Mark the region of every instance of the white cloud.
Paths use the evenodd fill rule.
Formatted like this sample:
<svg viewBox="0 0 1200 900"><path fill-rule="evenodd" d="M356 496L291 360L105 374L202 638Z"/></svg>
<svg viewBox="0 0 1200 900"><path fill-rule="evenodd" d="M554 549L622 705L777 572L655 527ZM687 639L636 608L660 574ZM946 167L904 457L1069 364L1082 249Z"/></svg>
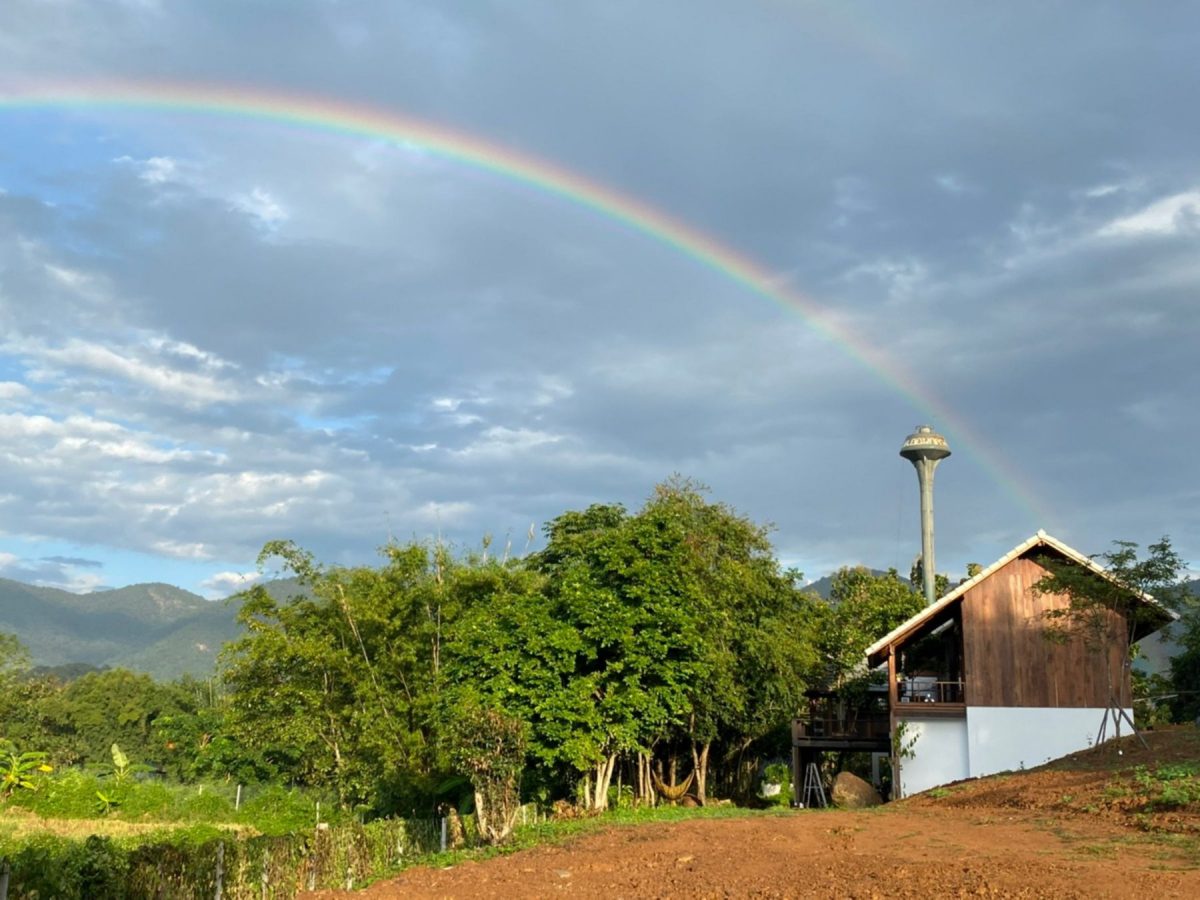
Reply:
<svg viewBox="0 0 1200 900"><path fill-rule="evenodd" d="M53 581L49 580L38 582L47 586L56 587L69 591L82 594L89 593L106 586L106 578L97 572L72 570L66 573L67 577L63 580Z"/></svg>
<svg viewBox="0 0 1200 900"><path fill-rule="evenodd" d="M212 353L203 350L189 343L170 339L160 335L149 334L144 337L144 343L158 352L200 362L207 368L217 370L237 367L233 364Z"/></svg>
<svg viewBox="0 0 1200 900"><path fill-rule="evenodd" d="M493 402L490 398L482 397L467 398L446 396L434 398L430 403L430 407L454 425L463 427L484 422L482 415L462 410L463 404L479 405L486 406Z"/></svg>
<svg viewBox="0 0 1200 900"><path fill-rule="evenodd" d="M65 286L72 288L80 288L86 286L90 280L89 276L85 273L59 265L46 264L45 269L54 279Z"/></svg>
<svg viewBox="0 0 1200 900"><path fill-rule="evenodd" d="M263 573L256 571L239 572L233 571L222 571L214 574L200 583L208 599L219 599L248 588L263 577Z"/></svg>
<svg viewBox="0 0 1200 900"><path fill-rule="evenodd" d="M538 379L538 388L532 399L532 405L536 407L552 405L563 400L568 399L574 394L574 390L569 380L559 376L543 376Z"/></svg>
<svg viewBox="0 0 1200 900"><path fill-rule="evenodd" d="M205 450L187 450L169 446L160 438L152 434L133 432L116 423L74 414L61 420L42 415L0 414L0 436L9 440L8 457L13 460L21 459L28 466L45 465L78 464L84 457L93 456L159 465L169 463L202 460L220 464L223 458L221 454ZM16 443L21 439L27 440L23 446Z"/></svg>
<svg viewBox="0 0 1200 900"><path fill-rule="evenodd" d="M474 505L468 502L457 501L453 502L444 502L428 501L412 511L412 517L428 526L441 527L449 527L461 524L475 509Z"/></svg>
<svg viewBox="0 0 1200 900"><path fill-rule="evenodd" d="M158 540L151 545L153 550L166 556L185 559L195 559L199 560L211 558L212 554L205 543L199 542L189 542L165 540Z"/></svg>
<svg viewBox="0 0 1200 900"><path fill-rule="evenodd" d="M163 364L158 364L138 359L130 348L115 349L96 343L72 338L60 347L47 347L36 342L25 342L19 345L25 354L38 360L43 367L35 373L40 381L58 380L60 373L47 369L47 364L61 367L81 369L105 376L110 376L194 406L238 400L239 391L232 383L220 382L208 375L182 371Z"/></svg>
<svg viewBox="0 0 1200 900"><path fill-rule="evenodd" d="M267 190L256 186L248 193L236 195L232 199L234 207L258 220L264 227L275 227L289 218L288 212Z"/></svg>
<svg viewBox="0 0 1200 900"><path fill-rule="evenodd" d="M1192 190L1165 197L1147 206L1134 214L1115 219L1099 229L1098 234L1105 237L1119 236L1172 235L1184 232L1194 232L1200 224L1200 190Z"/></svg>
<svg viewBox="0 0 1200 900"><path fill-rule="evenodd" d="M896 300L903 300L911 297L918 288L927 281L929 273L926 264L918 258L895 259L885 258L857 265L842 277L846 280L851 281L864 277L878 280L886 288L889 299Z"/></svg>
<svg viewBox="0 0 1200 900"><path fill-rule="evenodd" d="M949 193L956 194L966 193L971 189L969 184L960 176L952 173L947 173L936 176L934 180L938 187Z"/></svg>
<svg viewBox="0 0 1200 900"><path fill-rule="evenodd" d="M178 166L175 160L169 157L152 157L144 161L139 177L147 183L156 185L177 180L178 176Z"/></svg>
<svg viewBox="0 0 1200 900"><path fill-rule="evenodd" d="M98 441L93 439L76 437L66 437L58 445L55 451L80 452L93 451L101 456L153 464L160 464L193 460L202 455L208 455L215 460L220 458L215 454L200 454L195 452L175 449L162 450L148 445L142 441L129 439L120 441Z"/></svg>
<svg viewBox="0 0 1200 900"><path fill-rule="evenodd" d="M465 457L510 458L536 448L558 443L563 440L563 436L529 428L510 428L502 426L494 426L484 430L480 438L461 450L453 451L456 455Z"/></svg>
<svg viewBox="0 0 1200 900"><path fill-rule="evenodd" d="M24 399L30 395L28 387L21 383L9 381L4 381L0 383L0 400L14 401L15 400Z"/></svg>

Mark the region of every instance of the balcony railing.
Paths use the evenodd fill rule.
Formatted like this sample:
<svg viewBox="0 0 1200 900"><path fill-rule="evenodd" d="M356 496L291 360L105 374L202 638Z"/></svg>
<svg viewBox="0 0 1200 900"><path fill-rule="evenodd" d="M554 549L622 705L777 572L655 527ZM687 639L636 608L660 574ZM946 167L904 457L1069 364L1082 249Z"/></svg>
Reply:
<svg viewBox="0 0 1200 900"><path fill-rule="evenodd" d="M870 741L887 740L890 733L890 720L886 693L873 691L866 697L858 697L856 702L833 693L822 693L817 696L810 696L808 712L793 721L793 735L796 740Z"/></svg>
<svg viewBox="0 0 1200 900"><path fill-rule="evenodd" d="M962 704L966 701L962 680L942 681L931 677L913 676L896 683L899 703L929 703Z"/></svg>

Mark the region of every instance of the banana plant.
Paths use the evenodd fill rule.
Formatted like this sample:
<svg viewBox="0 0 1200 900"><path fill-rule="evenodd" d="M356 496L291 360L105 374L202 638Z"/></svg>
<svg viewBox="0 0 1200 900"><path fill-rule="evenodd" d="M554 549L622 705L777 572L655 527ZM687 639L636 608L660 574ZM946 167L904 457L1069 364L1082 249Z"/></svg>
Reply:
<svg viewBox="0 0 1200 900"><path fill-rule="evenodd" d="M43 752L30 751L20 752L12 742L0 738L0 799L5 799L18 789L37 790L37 780L40 775L54 771L45 761L47 754Z"/></svg>

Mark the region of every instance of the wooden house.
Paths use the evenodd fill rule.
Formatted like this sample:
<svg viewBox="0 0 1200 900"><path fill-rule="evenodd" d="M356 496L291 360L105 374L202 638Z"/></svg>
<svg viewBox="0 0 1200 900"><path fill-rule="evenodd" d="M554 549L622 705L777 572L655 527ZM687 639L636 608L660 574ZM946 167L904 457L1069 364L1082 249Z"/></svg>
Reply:
<svg viewBox="0 0 1200 900"><path fill-rule="evenodd" d="M1086 646L1079 637L1061 644L1046 639L1047 611L1066 607L1068 598L1036 592L1032 587L1048 572L1038 560L1049 558L1084 567L1107 579L1108 575L1096 562L1041 531L867 648L867 663L873 670L886 666L887 752L895 753L899 780L896 796L904 796L957 780L1034 766L1093 745L1113 701L1132 718L1127 639L1139 640L1170 622L1175 616L1147 596L1130 594L1126 609L1112 611L1115 640L1107 649L1113 679L1118 681L1115 699L1102 652ZM825 737L823 744L815 739L811 715L807 724L799 719L793 728L794 764L798 770L813 751L844 748ZM869 718L874 739L879 731L878 714Z"/></svg>

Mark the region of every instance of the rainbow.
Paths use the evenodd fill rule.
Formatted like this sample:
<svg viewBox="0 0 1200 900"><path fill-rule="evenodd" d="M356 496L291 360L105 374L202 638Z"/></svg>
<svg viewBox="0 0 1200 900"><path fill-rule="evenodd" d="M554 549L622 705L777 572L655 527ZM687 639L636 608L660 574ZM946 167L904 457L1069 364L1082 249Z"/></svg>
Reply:
<svg viewBox="0 0 1200 900"><path fill-rule="evenodd" d="M419 148L426 153L524 185L590 211L667 247L760 297L800 315L809 327L876 375L887 386L935 423L956 447L964 449L1037 525L1048 524L1049 518L1014 468L974 434L966 422L924 387L895 360L859 336L804 295L781 283L781 279L751 258L665 212L544 159L514 151L471 134L382 109L319 96L190 83L141 83L108 81L76 85L38 84L0 87L0 110L44 109L117 110L189 114L278 123L292 127Z"/></svg>

